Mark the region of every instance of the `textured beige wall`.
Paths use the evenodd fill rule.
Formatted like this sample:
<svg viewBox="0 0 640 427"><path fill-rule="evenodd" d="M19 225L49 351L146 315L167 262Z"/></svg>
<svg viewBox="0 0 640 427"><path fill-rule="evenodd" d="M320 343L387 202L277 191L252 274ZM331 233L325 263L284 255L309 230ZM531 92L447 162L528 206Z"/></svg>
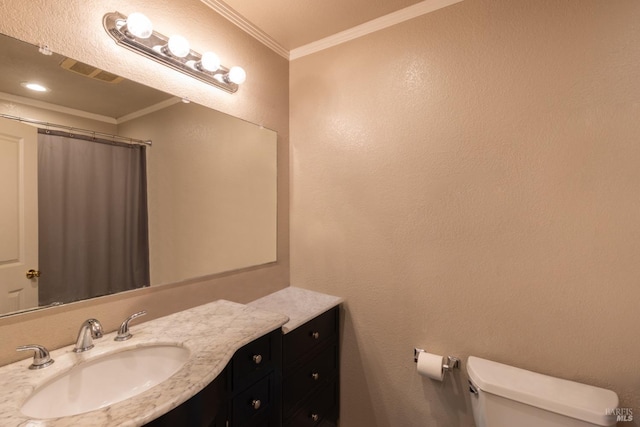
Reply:
<svg viewBox="0 0 640 427"><path fill-rule="evenodd" d="M290 67L292 284L346 297L342 358L342 427L472 426L465 370L442 385L416 375L412 349L420 345L435 353L466 357L473 355L614 390L640 419L640 286L640 3L636 0L466 0L461 3L293 62Z"/></svg>
<svg viewBox="0 0 640 427"><path fill-rule="evenodd" d="M72 2L37 0L29 1L5 0L0 3L0 32L33 43L46 42L53 51L105 69L135 81L155 87L277 131L278 139L278 262L262 268L249 269L240 273L222 275L200 282L145 289L29 314L0 319L0 365L26 356L13 351L16 346L32 342L55 348L72 343L81 321L92 316L98 318L109 331L114 330L126 316L137 310L146 309L149 313L147 320L185 308L221 298L246 302L287 286L289 275L288 194L288 146L289 140L288 117L288 61L273 52L196 0L173 1L169 0L105 0ZM216 50L226 67L237 64L244 67L248 75L247 81L236 94L228 94L192 79L117 46L101 27L103 14L116 10L128 14L139 10L149 16L158 30L165 34L180 33L190 40L193 49L201 52L207 49Z"/></svg>

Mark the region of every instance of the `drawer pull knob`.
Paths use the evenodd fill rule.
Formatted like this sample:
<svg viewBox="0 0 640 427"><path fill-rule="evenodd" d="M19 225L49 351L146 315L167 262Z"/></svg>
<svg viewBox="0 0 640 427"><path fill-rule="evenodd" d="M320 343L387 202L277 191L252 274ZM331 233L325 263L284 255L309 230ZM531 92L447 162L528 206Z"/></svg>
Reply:
<svg viewBox="0 0 640 427"><path fill-rule="evenodd" d="M319 415L315 413L312 413L310 417L311 417L311 418L314 422L319 420Z"/></svg>
<svg viewBox="0 0 640 427"><path fill-rule="evenodd" d="M262 356L259 354L255 355L253 355L252 360L253 360L255 364L260 364L262 361Z"/></svg>
<svg viewBox="0 0 640 427"><path fill-rule="evenodd" d="M261 401L258 399L256 399L251 402L252 409L258 410L261 406Z"/></svg>
<svg viewBox="0 0 640 427"><path fill-rule="evenodd" d="M318 340L320 336L319 332L315 331L317 332L312 332L311 336L313 337L311 338Z"/></svg>
<svg viewBox="0 0 640 427"><path fill-rule="evenodd" d="M316 381L319 379L319 373L315 372L314 371L311 375L311 378Z"/></svg>

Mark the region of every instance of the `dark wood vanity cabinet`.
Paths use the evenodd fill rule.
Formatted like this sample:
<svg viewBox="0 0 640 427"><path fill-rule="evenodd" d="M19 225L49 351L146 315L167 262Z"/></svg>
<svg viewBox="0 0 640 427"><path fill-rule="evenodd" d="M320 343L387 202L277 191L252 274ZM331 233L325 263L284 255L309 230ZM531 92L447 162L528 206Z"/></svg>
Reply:
<svg viewBox="0 0 640 427"><path fill-rule="evenodd" d="M283 426L288 427L325 427L336 426L339 412L339 308L335 307L282 336L283 338L283 382L282 386L283 402L282 406Z"/></svg>
<svg viewBox="0 0 640 427"><path fill-rule="evenodd" d="M339 307L334 307L284 335L278 329L244 346L236 352L227 366L214 381L189 400L161 417L149 423L149 427L336 427L339 411Z"/></svg>
<svg viewBox="0 0 640 427"><path fill-rule="evenodd" d="M281 330L278 329L244 346L235 353L230 362L212 383L186 402L146 425L148 427L276 427L280 425L281 391L281 362L282 340Z"/></svg>

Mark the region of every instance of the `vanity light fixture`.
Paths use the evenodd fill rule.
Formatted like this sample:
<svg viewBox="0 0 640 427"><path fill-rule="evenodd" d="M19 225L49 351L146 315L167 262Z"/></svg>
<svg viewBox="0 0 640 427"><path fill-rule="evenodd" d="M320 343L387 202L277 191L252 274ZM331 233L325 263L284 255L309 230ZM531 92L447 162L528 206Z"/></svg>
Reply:
<svg viewBox="0 0 640 427"><path fill-rule="evenodd" d="M243 83L246 79L246 72L241 67L235 66L229 69L221 65L219 57L214 52L206 52L202 55L190 49L188 41L183 36L175 35L169 38L153 30L151 21L144 15L138 12L130 14L128 17L118 12L105 14L103 21L104 28L117 44L206 83L210 84L231 93L235 93L238 89L238 85Z"/></svg>

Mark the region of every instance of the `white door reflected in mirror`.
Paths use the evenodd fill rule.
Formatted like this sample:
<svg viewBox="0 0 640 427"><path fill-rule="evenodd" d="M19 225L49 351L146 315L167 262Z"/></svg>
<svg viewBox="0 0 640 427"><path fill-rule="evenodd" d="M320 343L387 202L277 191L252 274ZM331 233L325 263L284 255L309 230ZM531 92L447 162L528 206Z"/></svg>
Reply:
<svg viewBox="0 0 640 427"><path fill-rule="evenodd" d="M15 311L38 306L38 295L37 276L31 279L27 278L27 271L31 269L38 270L37 168L37 128L6 119L0 118L0 201L0 274L0 313Z"/></svg>

